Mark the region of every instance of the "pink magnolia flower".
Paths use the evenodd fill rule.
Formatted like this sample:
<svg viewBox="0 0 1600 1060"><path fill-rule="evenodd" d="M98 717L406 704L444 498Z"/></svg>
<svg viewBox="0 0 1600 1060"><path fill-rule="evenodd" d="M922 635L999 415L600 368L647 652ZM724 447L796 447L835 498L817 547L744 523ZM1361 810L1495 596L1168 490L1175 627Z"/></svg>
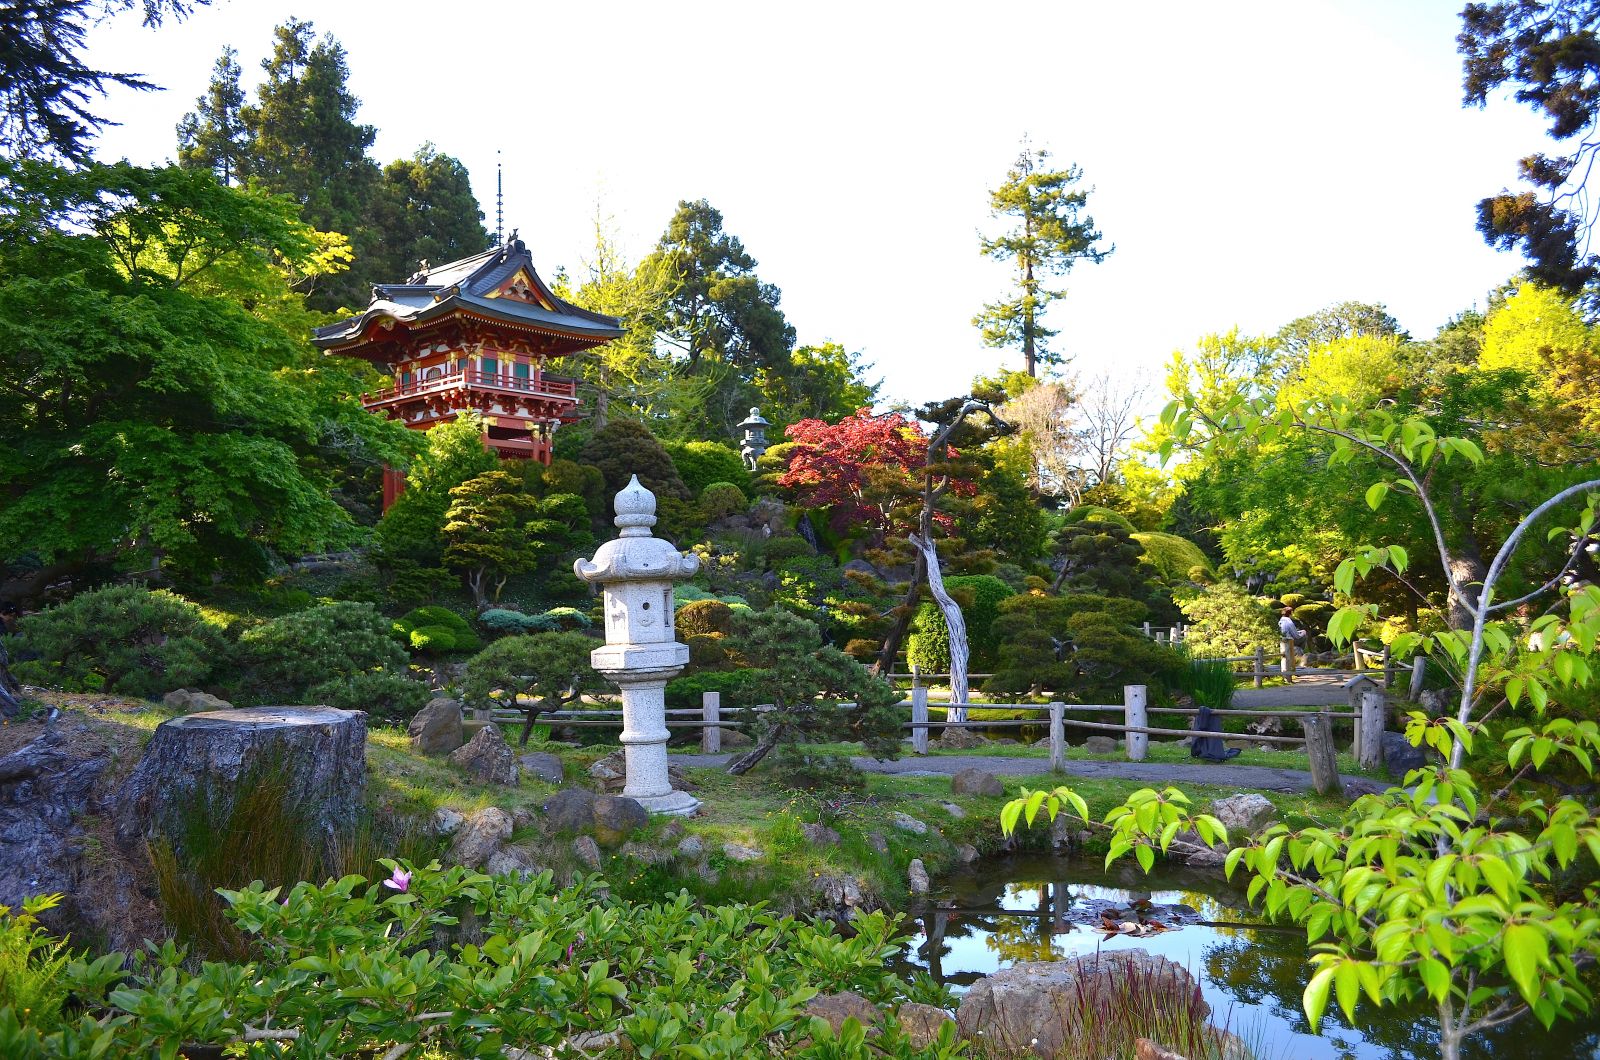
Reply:
<svg viewBox="0 0 1600 1060"><path fill-rule="evenodd" d="M407 892L412 876L411 872L396 867L393 871L391 878L384 880L383 885L399 892Z"/></svg>

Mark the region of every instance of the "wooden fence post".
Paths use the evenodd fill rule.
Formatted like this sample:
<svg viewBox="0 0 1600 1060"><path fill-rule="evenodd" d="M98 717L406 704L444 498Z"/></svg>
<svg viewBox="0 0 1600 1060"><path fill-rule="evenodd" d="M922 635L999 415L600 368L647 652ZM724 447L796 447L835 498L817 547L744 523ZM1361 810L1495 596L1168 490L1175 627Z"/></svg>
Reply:
<svg viewBox="0 0 1600 1060"><path fill-rule="evenodd" d="M1169 629L1168 639L1169 643L1175 646L1181 643L1183 635L1181 627L1174 626Z"/></svg>
<svg viewBox="0 0 1600 1060"><path fill-rule="evenodd" d="M703 720L706 724L702 729L701 748L702 754L715 754L721 752L720 703L720 691L704 691L702 697Z"/></svg>
<svg viewBox="0 0 1600 1060"><path fill-rule="evenodd" d="M912 684L913 691L920 686L920 666L913 662L910 667Z"/></svg>
<svg viewBox="0 0 1600 1060"><path fill-rule="evenodd" d="M1144 635L1148 638L1152 638L1152 630L1151 623L1146 620L1143 624L1143 629Z"/></svg>
<svg viewBox="0 0 1600 1060"><path fill-rule="evenodd" d="M1306 715L1300 719L1305 737L1313 786L1318 793L1326 795L1337 792L1341 786L1337 768L1337 759L1332 730L1332 723L1327 711Z"/></svg>
<svg viewBox="0 0 1600 1060"><path fill-rule="evenodd" d="M1395 672L1391 647L1385 643L1382 656L1383 686L1385 690L1393 689Z"/></svg>
<svg viewBox="0 0 1600 1060"><path fill-rule="evenodd" d="M1413 660L1408 699L1412 702L1418 702L1422 693L1427 661L1427 655L1416 655Z"/></svg>
<svg viewBox="0 0 1600 1060"><path fill-rule="evenodd" d="M1049 734L1051 770L1055 772L1062 772L1065 768L1064 707L1062 703L1051 703L1048 705L1050 722Z"/></svg>
<svg viewBox="0 0 1600 1060"><path fill-rule="evenodd" d="M1382 763L1382 738L1385 726L1386 699L1383 692L1376 690L1367 690L1362 693L1360 708L1360 740L1358 759L1362 768L1374 768Z"/></svg>
<svg viewBox="0 0 1600 1060"><path fill-rule="evenodd" d="M928 700L928 691L926 687L914 685L912 691L912 745L914 754L923 755L928 754L929 729L925 726L929 719Z"/></svg>
<svg viewBox="0 0 1600 1060"><path fill-rule="evenodd" d="M1265 672L1265 659L1264 646L1258 644L1255 649L1253 678L1255 688L1259 689L1263 687Z"/></svg>
<svg viewBox="0 0 1600 1060"><path fill-rule="evenodd" d="M1286 681L1292 682L1294 676L1295 662L1295 653L1294 642L1290 639L1286 638L1281 641L1280 658L1280 672Z"/></svg>
<svg viewBox="0 0 1600 1060"><path fill-rule="evenodd" d="M1136 728L1142 729L1148 726L1147 715L1147 686L1141 685L1125 685L1125 724L1129 729ZM1125 731L1125 741L1127 756L1131 761L1142 761L1147 757L1148 734L1141 732Z"/></svg>

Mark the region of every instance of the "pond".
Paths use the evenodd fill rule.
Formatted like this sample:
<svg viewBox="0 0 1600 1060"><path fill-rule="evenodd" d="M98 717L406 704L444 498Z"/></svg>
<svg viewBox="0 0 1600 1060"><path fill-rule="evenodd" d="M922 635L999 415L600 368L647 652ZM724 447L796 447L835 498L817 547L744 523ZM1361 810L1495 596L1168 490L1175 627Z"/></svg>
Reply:
<svg viewBox="0 0 1600 1060"><path fill-rule="evenodd" d="M1212 1022L1242 1037L1262 1060L1408 1060L1438 1056L1432 1011L1363 1007L1357 1012L1359 1027L1347 1026L1332 1005L1318 1036L1312 1034L1299 1005L1306 974L1307 948L1303 931L1266 924L1250 910L1242 892L1208 871L1172 869L1145 875L1132 863L1103 871L1097 858L1073 859L1041 855L995 859L939 880L927 903L910 910L908 928L914 932L902 956L902 970L925 970L959 993L982 976L1018 962L1056 959L1103 950L1141 948L1178 962L1197 979L1213 1011ZM1548 1032L1529 1016L1478 1039L1464 1053L1471 1060L1514 1057L1523 1060L1580 1060L1600 1057L1600 1014L1579 1023L1559 1023ZM1158 907L1155 920L1188 920L1176 929L1142 937L1108 934L1096 926L1101 909L1127 909L1143 899ZM1187 907L1162 916L1161 906Z"/></svg>

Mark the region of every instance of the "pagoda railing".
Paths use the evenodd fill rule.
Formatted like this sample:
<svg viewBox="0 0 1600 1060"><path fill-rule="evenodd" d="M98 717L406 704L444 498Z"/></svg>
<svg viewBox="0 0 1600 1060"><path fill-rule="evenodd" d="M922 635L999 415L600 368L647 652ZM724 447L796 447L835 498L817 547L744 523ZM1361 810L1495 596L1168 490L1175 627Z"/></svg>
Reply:
<svg viewBox="0 0 1600 1060"><path fill-rule="evenodd" d="M525 377L468 369L446 372L429 379L417 379L404 384L391 385L371 394L362 394L363 402L370 405L435 392L472 387L498 390L506 392L576 399L576 382L568 378L545 375Z"/></svg>

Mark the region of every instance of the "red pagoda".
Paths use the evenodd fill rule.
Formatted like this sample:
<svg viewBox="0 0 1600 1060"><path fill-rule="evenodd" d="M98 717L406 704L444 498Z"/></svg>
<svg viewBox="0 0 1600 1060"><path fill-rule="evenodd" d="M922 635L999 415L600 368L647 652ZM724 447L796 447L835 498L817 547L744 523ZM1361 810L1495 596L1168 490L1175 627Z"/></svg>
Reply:
<svg viewBox="0 0 1600 1060"><path fill-rule="evenodd" d="M313 342L327 353L363 358L388 373L392 382L377 393L361 395L364 407L422 431L472 409L483 415L486 427L485 443L502 457L533 458L549 464L555 429L578 418L575 379L545 372L546 362L605 343L623 334L617 319L584 310L560 300L538 276L526 247L514 231L502 246L435 268L422 261L420 271L401 284L374 286L371 304L363 314L316 329ZM404 487L402 474L386 469L384 484L385 510Z"/></svg>

